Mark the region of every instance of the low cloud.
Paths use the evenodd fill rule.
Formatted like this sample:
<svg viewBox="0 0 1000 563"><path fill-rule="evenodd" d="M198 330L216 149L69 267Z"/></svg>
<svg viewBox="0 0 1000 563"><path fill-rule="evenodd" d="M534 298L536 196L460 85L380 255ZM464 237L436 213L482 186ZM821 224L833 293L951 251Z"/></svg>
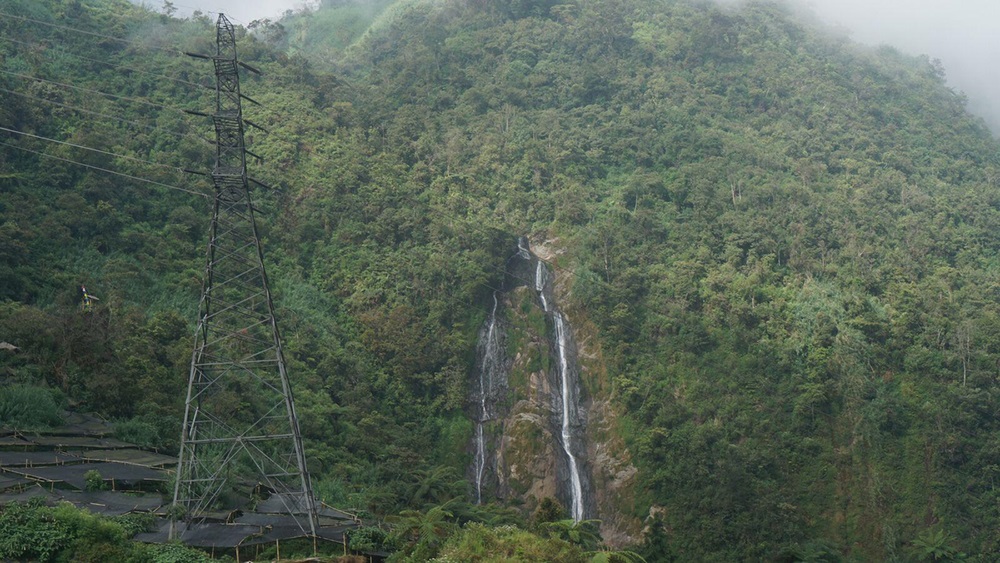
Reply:
<svg viewBox="0 0 1000 563"><path fill-rule="evenodd" d="M1000 15L1000 3L996 0L788 0L793 3L809 7L824 21L845 30L853 40L872 45L889 44L908 54L923 54L942 61L949 85L968 96L970 110L984 118L996 134L1000 134Z"/></svg>
<svg viewBox="0 0 1000 563"><path fill-rule="evenodd" d="M984 118L996 133L1000 136L1000 0L784 0L791 4L814 11L822 21L847 33L853 40L872 45L887 44L913 55L926 54L932 59L941 59L946 72L949 85L968 96L970 110ZM266 18L277 19L287 10L298 10L319 0L206 0L201 7L202 11L223 12L236 22L245 25L256 19ZM180 15L189 15L194 8L182 5L193 1L174 2ZM730 5L741 0L719 0Z"/></svg>

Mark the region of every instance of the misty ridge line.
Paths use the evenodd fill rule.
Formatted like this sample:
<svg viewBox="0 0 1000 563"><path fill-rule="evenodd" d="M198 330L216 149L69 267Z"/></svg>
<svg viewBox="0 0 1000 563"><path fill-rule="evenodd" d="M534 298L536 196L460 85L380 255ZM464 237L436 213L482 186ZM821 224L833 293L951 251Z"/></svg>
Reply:
<svg viewBox="0 0 1000 563"><path fill-rule="evenodd" d="M984 120L994 135L1000 136L1000 75L992 71L995 62L1000 58L1000 14L1000 3L995 0L963 0L960 6L951 0L789 0L776 0L780 4L791 9L799 20L837 37L845 37L863 47L875 48L889 46L908 56L925 56L931 61L941 61L946 83L958 93L967 97L967 110ZM283 0L215 0L214 5L247 21L269 18L280 22L289 11L306 18L312 10L323 9L321 1ZM719 6L735 10L756 0L708 0ZM355 0L354 4L361 6L371 3L365 0ZM408 0L403 0L393 5L407 4Z"/></svg>

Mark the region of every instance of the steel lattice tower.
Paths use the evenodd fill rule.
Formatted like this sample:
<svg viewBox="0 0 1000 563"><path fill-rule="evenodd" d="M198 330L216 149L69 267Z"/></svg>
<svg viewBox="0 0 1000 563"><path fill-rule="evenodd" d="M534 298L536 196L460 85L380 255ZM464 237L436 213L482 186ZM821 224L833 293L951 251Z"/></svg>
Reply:
<svg viewBox="0 0 1000 563"><path fill-rule="evenodd" d="M261 497L277 498L305 534L316 537L317 513L306 465L302 443L263 260L248 183L240 87L239 66L250 68L237 61L234 28L227 18L220 14L217 25L217 54L212 59L217 79L216 110L212 117L216 131L217 157L212 176L215 194L203 294L190 371L173 503L172 540L182 537L184 528L175 521L181 518L187 525L205 519L231 491L243 487L256 490Z"/></svg>

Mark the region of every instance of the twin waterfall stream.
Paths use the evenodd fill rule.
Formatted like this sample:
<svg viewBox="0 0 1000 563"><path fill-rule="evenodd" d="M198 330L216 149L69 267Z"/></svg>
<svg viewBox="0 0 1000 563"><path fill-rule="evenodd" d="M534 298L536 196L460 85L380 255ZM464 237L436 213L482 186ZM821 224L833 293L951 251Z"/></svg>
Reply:
<svg viewBox="0 0 1000 563"><path fill-rule="evenodd" d="M495 291L493 298L493 309L479 338L480 360L478 366L478 398L479 414L476 426L475 440L474 479L477 505L482 503L482 493L483 479L487 463L486 440L484 436L484 424L494 418L493 404L496 397L492 390L497 388L504 389L499 385L505 382L506 375L504 366L502 345L496 317L499 300Z"/></svg>
<svg viewBox="0 0 1000 563"><path fill-rule="evenodd" d="M546 334L538 336L546 341L551 364L555 367L543 375L552 390L543 400L542 409L547 412L550 427L544 436L551 435L558 444L559 459L551 460L555 469L558 498L566 504L573 519L579 522L587 516L584 473L582 460L586 455L581 416L576 351L569 322L556 305L553 295L553 277L547 265L529 250L527 240L522 237L518 243L518 251L507 263L511 273L502 290L494 293L491 312L480 331L475 377L472 387L472 414L476 423L472 447L474 459L471 469L477 503L508 495L500 484L506 480L500 475L510 468L503 467L501 445L507 437L510 410L508 380L514 362L511 356L518 356L521 351L507 351L507 336L510 329L502 318L505 296L518 286L526 286L533 290L545 319Z"/></svg>

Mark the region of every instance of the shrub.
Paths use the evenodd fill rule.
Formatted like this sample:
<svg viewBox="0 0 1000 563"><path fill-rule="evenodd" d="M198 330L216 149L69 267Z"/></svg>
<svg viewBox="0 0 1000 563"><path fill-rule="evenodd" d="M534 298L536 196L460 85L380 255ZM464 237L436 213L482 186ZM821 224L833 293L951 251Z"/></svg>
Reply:
<svg viewBox="0 0 1000 563"><path fill-rule="evenodd" d="M62 414L63 410L59 404L62 395L57 392L41 387L25 385L14 385L0 390L0 425L21 429L29 430L57 426L63 423Z"/></svg>
<svg viewBox="0 0 1000 563"><path fill-rule="evenodd" d="M51 519L46 508L42 504L42 497L37 497L25 503L13 502L5 505L0 513L0 560L36 560L46 561L70 542L69 531Z"/></svg>
<svg viewBox="0 0 1000 563"><path fill-rule="evenodd" d="M96 470L90 470L84 473L85 485L85 490L90 491L99 491L105 489L105 484L102 475Z"/></svg>
<svg viewBox="0 0 1000 563"><path fill-rule="evenodd" d="M588 561L587 557L580 548L558 538L544 538L514 526L491 527L478 523L471 523L447 540L436 561L487 562L514 561L579 562Z"/></svg>

